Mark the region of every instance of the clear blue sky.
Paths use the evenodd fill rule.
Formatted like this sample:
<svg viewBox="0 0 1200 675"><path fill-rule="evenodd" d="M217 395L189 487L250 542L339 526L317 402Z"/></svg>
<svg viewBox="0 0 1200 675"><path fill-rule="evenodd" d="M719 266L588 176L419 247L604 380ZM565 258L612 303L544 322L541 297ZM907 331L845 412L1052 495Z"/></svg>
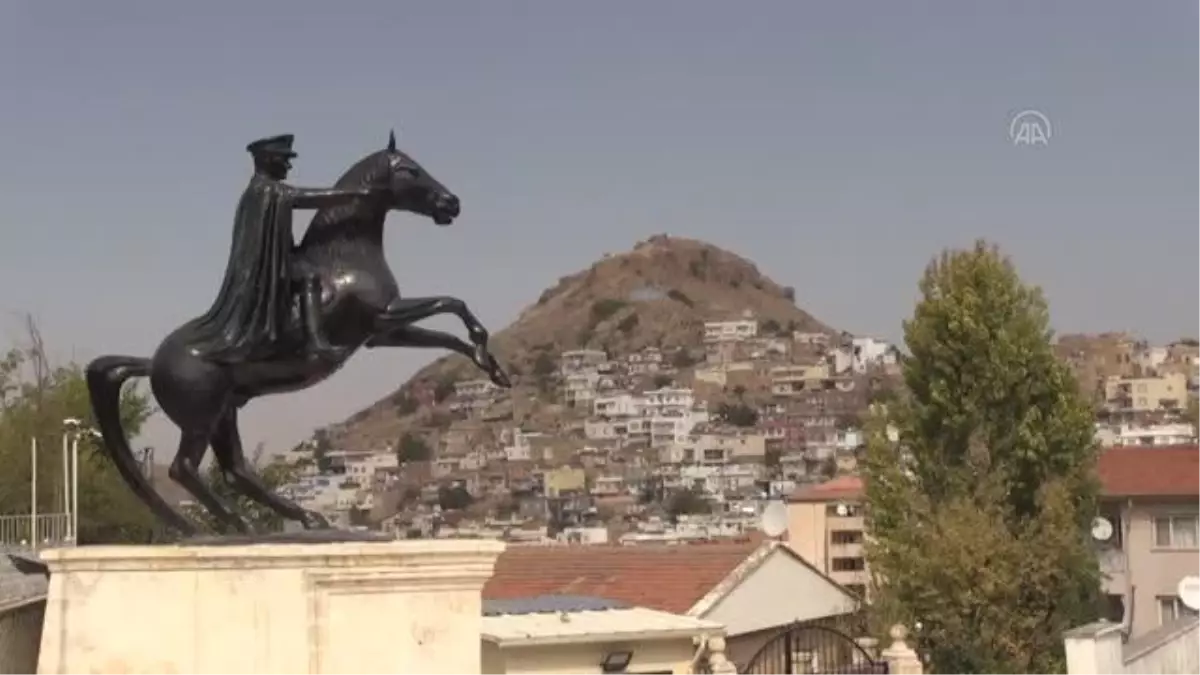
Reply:
<svg viewBox="0 0 1200 675"><path fill-rule="evenodd" d="M702 238L747 256L778 281L796 287L798 304L837 328L894 338L912 306L923 265L940 249L987 236L1012 254L1026 279L1044 286L1059 331L1130 330L1161 341L1197 331L1197 4L1183 1L944 2L543 2L0 2L0 284L4 337L18 336L10 312L33 311L57 355L85 359L103 353L149 354L167 331L208 307L220 283L236 200L248 177L247 141L284 131L297 134L297 184L328 184L357 158L381 146L395 124L401 145L462 197L465 215L449 229L393 214L386 243L390 261L406 295L453 294L465 298L496 331L557 278L659 232ZM314 390L254 403L243 417L244 437L281 449L386 394L434 353L363 352L337 377ZM1010 117L1032 107L1054 123L1049 147L1014 147L1007 136ZM164 456L176 438L161 421L147 435Z"/></svg>

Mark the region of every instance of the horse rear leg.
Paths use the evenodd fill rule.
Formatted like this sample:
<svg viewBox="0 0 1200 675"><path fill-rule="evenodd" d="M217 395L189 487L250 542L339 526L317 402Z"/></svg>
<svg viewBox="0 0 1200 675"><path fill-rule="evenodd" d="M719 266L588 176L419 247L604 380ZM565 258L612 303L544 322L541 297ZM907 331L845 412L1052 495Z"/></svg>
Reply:
<svg viewBox="0 0 1200 675"><path fill-rule="evenodd" d="M203 431L183 429L178 452L169 470L169 476L197 499L218 522L220 531L224 532L231 528L242 533L249 532L250 528L246 521L212 491L199 473L199 465L209 445L209 435Z"/></svg>
<svg viewBox="0 0 1200 675"><path fill-rule="evenodd" d="M87 382L92 400L93 410L104 439L100 446L113 462L119 474L135 495L142 502L160 519L186 537L197 533L196 526L161 496L143 473L143 469L129 445L120 421L120 404L122 384L131 377L146 377L149 373L150 359L131 357L110 356L98 358L88 365L86 373Z"/></svg>
<svg viewBox="0 0 1200 675"><path fill-rule="evenodd" d="M254 471L246 460L237 423L237 407L231 407L218 423L211 440L216 459L226 478L234 488L248 497L269 508L284 518L300 522L306 529L325 528L329 526L323 516L306 510L272 491Z"/></svg>

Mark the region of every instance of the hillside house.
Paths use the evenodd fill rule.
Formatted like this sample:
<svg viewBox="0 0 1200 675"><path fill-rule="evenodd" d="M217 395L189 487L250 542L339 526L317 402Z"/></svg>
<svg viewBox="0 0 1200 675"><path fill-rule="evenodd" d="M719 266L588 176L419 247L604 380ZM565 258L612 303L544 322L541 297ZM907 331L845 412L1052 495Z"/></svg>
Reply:
<svg viewBox="0 0 1200 675"><path fill-rule="evenodd" d="M1124 377L1114 376L1104 379L1104 407L1107 412L1119 415L1124 415L1162 411L1180 412L1186 404L1188 385L1187 376L1181 373L1172 373L1160 376L1144 377Z"/></svg>
<svg viewBox="0 0 1200 675"><path fill-rule="evenodd" d="M565 404L569 407L590 407L592 401L596 398L601 382L602 376L594 371L582 371L572 373L565 376L562 389ZM608 385L612 387L612 379L608 377Z"/></svg>
<svg viewBox="0 0 1200 675"><path fill-rule="evenodd" d="M1112 424L1096 423L1096 439L1101 446L1110 447L1139 446L1143 447L1168 446L1191 443L1196 439L1195 428L1189 423L1170 423L1141 425L1129 424Z"/></svg>
<svg viewBox="0 0 1200 675"><path fill-rule="evenodd" d="M565 377L575 373L586 372L597 372L608 363L608 354L602 350L583 349L564 351L560 356L560 373Z"/></svg>
<svg viewBox="0 0 1200 675"><path fill-rule="evenodd" d="M899 352L897 348L888 342L869 337L856 337L851 339L850 344L831 349L830 354L834 374L856 373L861 374L866 373L870 366L895 366L899 361Z"/></svg>
<svg viewBox="0 0 1200 675"><path fill-rule="evenodd" d="M666 370L663 354L658 348L648 347L640 351L629 354L626 358L626 371L631 375L640 375L651 374Z"/></svg>
<svg viewBox="0 0 1200 675"><path fill-rule="evenodd" d="M482 410L495 403L503 393L501 389L488 379L473 379L454 383L454 394L455 400L450 403L449 408L453 411L473 411Z"/></svg>
<svg viewBox="0 0 1200 675"><path fill-rule="evenodd" d="M506 461L531 461L534 457L534 441L546 435L540 432L527 432L517 428L502 429L500 440Z"/></svg>
<svg viewBox="0 0 1200 675"><path fill-rule="evenodd" d="M756 337L758 333L758 321L751 319L744 319L731 321L712 321L704 323L704 342L738 341Z"/></svg>
<svg viewBox="0 0 1200 675"><path fill-rule="evenodd" d="M766 437L762 434L729 429L689 434L681 441L672 442L662 449L659 456L663 463L722 465L743 462L763 462L766 448Z"/></svg>
<svg viewBox="0 0 1200 675"><path fill-rule="evenodd" d="M796 364L776 366L770 369L769 374L771 381L771 393L776 396L794 396L815 391L823 391L831 386L831 376L830 367L824 363L814 363L812 364Z"/></svg>

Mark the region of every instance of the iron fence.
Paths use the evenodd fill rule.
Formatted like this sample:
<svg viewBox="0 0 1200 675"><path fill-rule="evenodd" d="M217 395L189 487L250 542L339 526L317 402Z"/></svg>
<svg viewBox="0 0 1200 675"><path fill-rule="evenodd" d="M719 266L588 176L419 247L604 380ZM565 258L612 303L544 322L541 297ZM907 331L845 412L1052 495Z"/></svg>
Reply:
<svg viewBox="0 0 1200 675"><path fill-rule="evenodd" d="M70 514L62 513L48 513L34 516L30 514L10 515L0 515L0 544L7 547L36 549L48 546L60 546L71 541L70 533L71 521Z"/></svg>
<svg viewBox="0 0 1200 675"><path fill-rule="evenodd" d="M875 673L888 673L887 661L877 659L853 638L837 629L822 625L798 623L790 626L773 637L751 658L743 672L752 673L792 675L826 673L830 674Z"/></svg>

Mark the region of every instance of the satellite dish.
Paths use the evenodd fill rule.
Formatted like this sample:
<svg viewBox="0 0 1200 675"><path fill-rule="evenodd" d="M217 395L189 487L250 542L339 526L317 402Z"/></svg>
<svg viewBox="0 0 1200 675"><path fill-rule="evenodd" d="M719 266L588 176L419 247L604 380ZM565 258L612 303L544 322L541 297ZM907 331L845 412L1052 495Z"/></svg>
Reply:
<svg viewBox="0 0 1200 675"><path fill-rule="evenodd" d="M1177 594L1183 604L1188 608L1194 611L1200 610L1200 577L1193 575L1189 575L1181 579L1177 587Z"/></svg>
<svg viewBox="0 0 1200 675"><path fill-rule="evenodd" d="M843 517L847 516L849 512L848 507L842 503L838 503L836 506L836 512L838 516Z"/></svg>
<svg viewBox="0 0 1200 675"><path fill-rule="evenodd" d="M1114 530L1112 522L1103 517L1097 517L1092 521L1091 534L1094 539L1101 542L1108 541L1113 536Z"/></svg>
<svg viewBox="0 0 1200 675"><path fill-rule="evenodd" d="M764 509L760 519L760 529L767 536L772 538L779 537L787 531L787 507L782 501L772 500Z"/></svg>

